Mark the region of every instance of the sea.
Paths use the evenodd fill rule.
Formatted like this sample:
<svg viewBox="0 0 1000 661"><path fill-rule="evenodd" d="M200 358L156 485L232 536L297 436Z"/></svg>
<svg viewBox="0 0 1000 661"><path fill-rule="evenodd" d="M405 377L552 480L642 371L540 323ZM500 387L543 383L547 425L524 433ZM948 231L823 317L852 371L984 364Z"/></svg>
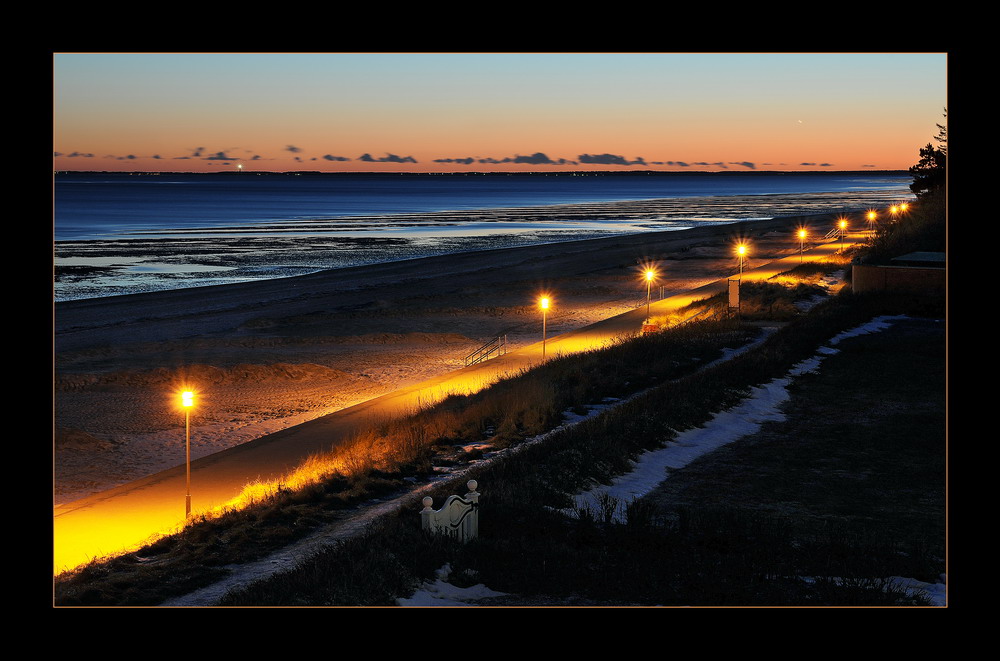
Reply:
<svg viewBox="0 0 1000 661"><path fill-rule="evenodd" d="M866 209L912 198L907 172L776 173L727 171L714 173L528 173L432 174L228 173L208 174L160 173L59 172L54 175L54 300L62 301L301 275L315 271L459 252L510 247L770 218Z"/></svg>

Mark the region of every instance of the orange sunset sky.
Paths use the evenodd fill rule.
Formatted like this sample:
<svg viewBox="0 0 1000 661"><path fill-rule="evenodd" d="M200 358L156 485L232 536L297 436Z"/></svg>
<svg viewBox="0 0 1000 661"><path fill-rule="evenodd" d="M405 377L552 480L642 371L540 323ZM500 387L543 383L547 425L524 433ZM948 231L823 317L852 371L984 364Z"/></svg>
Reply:
<svg viewBox="0 0 1000 661"><path fill-rule="evenodd" d="M947 105L946 53L57 53L53 55L55 170L182 171L406 171L433 172L621 170L865 170L906 169L918 161L918 148L932 141Z"/></svg>

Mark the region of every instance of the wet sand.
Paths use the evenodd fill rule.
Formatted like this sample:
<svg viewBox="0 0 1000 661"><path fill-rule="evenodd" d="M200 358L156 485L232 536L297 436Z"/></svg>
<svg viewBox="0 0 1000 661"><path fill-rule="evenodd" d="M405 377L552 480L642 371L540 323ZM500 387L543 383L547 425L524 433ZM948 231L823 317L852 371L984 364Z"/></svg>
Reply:
<svg viewBox="0 0 1000 661"><path fill-rule="evenodd" d="M793 228L806 221L818 236L832 225L831 214L456 254L333 270L290 278L58 303L55 310L55 504L67 502L184 462L184 419L176 404L176 391L183 378L197 384L200 405L192 418L192 459L205 456L464 366L464 357L491 338L504 335L511 350L539 341L542 324L535 301L542 290L552 294L555 304L547 319L550 337L638 307L645 302L645 287L638 277L640 263L655 262L660 274L653 298L688 290L734 273L738 266L731 247L737 236L752 241L748 267L798 251Z"/></svg>

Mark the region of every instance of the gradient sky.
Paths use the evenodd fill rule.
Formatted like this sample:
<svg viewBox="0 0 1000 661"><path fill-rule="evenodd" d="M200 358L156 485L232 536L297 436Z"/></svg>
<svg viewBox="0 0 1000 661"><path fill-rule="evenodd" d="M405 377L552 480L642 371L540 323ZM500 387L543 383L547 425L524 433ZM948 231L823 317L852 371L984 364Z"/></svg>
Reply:
<svg viewBox="0 0 1000 661"><path fill-rule="evenodd" d="M947 105L946 53L833 53L620 53L346 53L308 54L56 53L54 57L54 168L64 170L187 171L251 170L394 171L749 170L823 170L906 169L919 160L919 148L932 141Z"/></svg>

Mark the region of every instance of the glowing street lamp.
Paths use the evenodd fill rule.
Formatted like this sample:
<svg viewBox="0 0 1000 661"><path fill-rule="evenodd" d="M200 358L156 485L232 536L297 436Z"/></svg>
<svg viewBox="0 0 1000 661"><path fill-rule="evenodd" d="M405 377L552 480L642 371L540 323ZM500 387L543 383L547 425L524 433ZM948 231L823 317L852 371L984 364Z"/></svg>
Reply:
<svg viewBox="0 0 1000 661"><path fill-rule="evenodd" d="M655 271L651 269L647 269L644 273L644 278L646 282L647 286L647 309L646 322L649 323L650 313L650 292L651 284L654 279L656 275Z"/></svg>
<svg viewBox="0 0 1000 661"><path fill-rule="evenodd" d="M870 231L874 232L874 228L877 217L877 213L873 210L869 210L866 216ZM895 207L892 208L895 209Z"/></svg>
<svg viewBox="0 0 1000 661"><path fill-rule="evenodd" d="M190 391L185 391L181 393L181 402L185 412L186 450L186 495L185 514L186 518L190 516L191 507L190 470L190 411L194 404L194 392Z"/></svg>
<svg viewBox="0 0 1000 661"><path fill-rule="evenodd" d="M803 260L804 242L807 235L807 230L803 228L800 228L797 233L800 241L800 264Z"/></svg>
<svg viewBox="0 0 1000 661"><path fill-rule="evenodd" d="M737 245L737 253L739 257L740 279L742 278L744 262L744 258L748 249L745 243L741 243Z"/></svg>
<svg viewBox="0 0 1000 661"><path fill-rule="evenodd" d="M838 220L838 227L840 231L841 241L841 252L845 251L844 250L844 242L845 232L848 224L846 219L842 218Z"/></svg>
<svg viewBox="0 0 1000 661"><path fill-rule="evenodd" d="M539 302L540 307L542 311L543 321L543 345L542 358L545 359L546 353L547 316L547 312L550 306L550 299L547 297L542 297Z"/></svg>

